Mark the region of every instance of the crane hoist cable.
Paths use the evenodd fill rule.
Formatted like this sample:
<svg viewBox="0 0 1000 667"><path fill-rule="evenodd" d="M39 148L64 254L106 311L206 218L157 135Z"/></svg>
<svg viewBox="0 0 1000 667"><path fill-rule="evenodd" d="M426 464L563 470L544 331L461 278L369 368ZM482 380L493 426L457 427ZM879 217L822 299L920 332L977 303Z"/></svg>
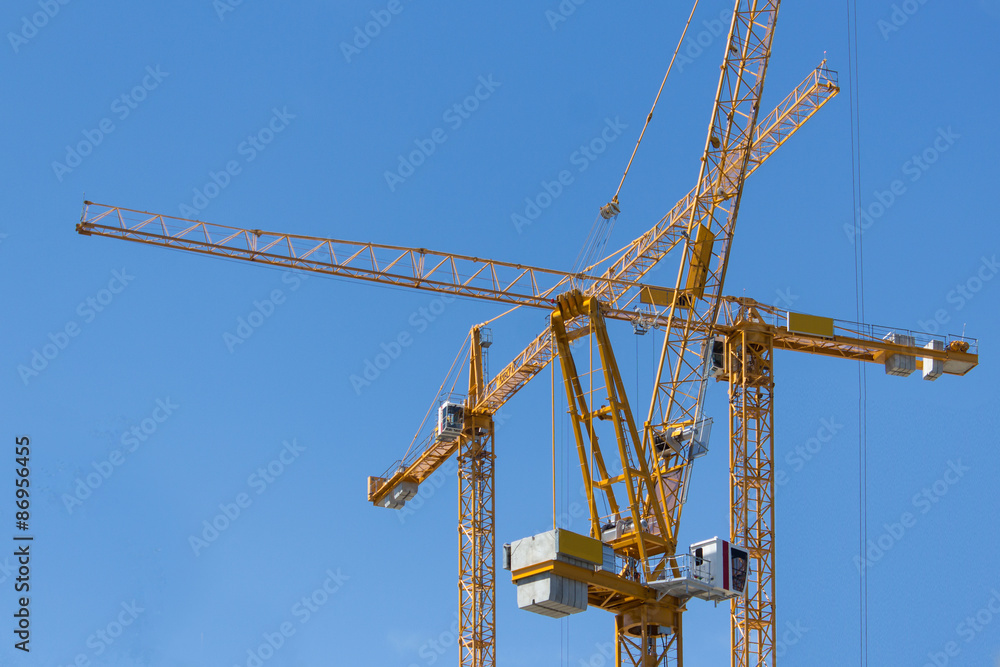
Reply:
<svg viewBox="0 0 1000 667"><path fill-rule="evenodd" d="M848 51L850 76L852 185L854 236L854 258L856 302L856 318L858 322L865 323L863 236L861 232L860 206L862 183L858 32L857 23L857 0L846 0L847 10ZM859 553L863 563L868 539L867 504L867 381L865 364L859 362L858 375L859 499ZM859 579L859 665L868 665L868 574L866 568L861 568Z"/></svg>
<svg viewBox="0 0 1000 667"><path fill-rule="evenodd" d="M695 0L694 4L673 54L652 106L626 167L621 180L614 196L610 202L602 207L591 228L586 241L577 258L573 268L577 272L583 272L583 266L593 265L596 259L602 255L613 230L619 211L618 198L645 133L651 121L656 107L698 6L700 0Z"/></svg>
<svg viewBox="0 0 1000 667"><path fill-rule="evenodd" d="M478 326L484 327L501 318L520 308L522 305L516 305L501 313L483 322Z"/></svg>
<svg viewBox="0 0 1000 667"><path fill-rule="evenodd" d="M618 249L595 260L590 260L590 264L576 271L577 273L590 274L600 266L607 262L611 262L621 257L626 252L635 246L635 242L633 241Z"/></svg>
<svg viewBox="0 0 1000 667"><path fill-rule="evenodd" d="M550 364L551 377L550 381L551 399L551 430L552 446L551 450L552 470L552 520L553 530L558 529L557 520L556 453L556 416L555 363ZM554 340L550 345L555 345Z"/></svg>
<svg viewBox="0 0 1000 667"><path fill-rule="evenodd" d="M611 201L606 207L615 204L617 209L618 197L643 137L646 130L651 120L657 104L674 63L681 47L687 31L693 18L699 4L699 0L695 0L693 7L674 52L667 70L641 132L617 190Z"/></svg>

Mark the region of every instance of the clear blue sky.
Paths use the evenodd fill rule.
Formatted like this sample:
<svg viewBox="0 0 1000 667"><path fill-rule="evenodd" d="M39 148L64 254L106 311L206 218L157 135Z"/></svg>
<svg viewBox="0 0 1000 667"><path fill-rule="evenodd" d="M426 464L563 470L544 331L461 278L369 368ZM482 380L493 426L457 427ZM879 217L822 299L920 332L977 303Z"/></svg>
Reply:
<svg viewBox="0 0 1000 667"><path fill-rule="evenodd" d="M612 196L688 12L689 3L582 4L564 21L552 22L560 3L301 2L182 0L166 3L11 0L2 11L3 218L0 223L0 271L8 287L2 324L4 476L0 483L0 537L12 534L14 437L32 438L32 652L15 651L9 626L15 603L12 576L0 569L4 665L92 665L247 666L267 635L280 646L263 665L452 665L458 661L451 631L457 612L456 482L450 469L431 480L419 510L402 517L365 502L364 481L402 455L469 327L502 312L500 306L273 271L73 233L84 196L99 202L246 227L426 247L569 269L600 206ZM872 665L993 665L1000 657L998 546L996 339L999 281L992 263L1000 247L995 207L997 0L901 2L914 13L893 15L893 2L860 2L861 204L868 208L898 181L894 200L864 233L867 320L910 329L933 328L980 337L984 362L967 377L925 382L868 369L869 537L889 546L870 568L870 654ZM853 219L846 3L788 2L780 16L763 107L769 109L827 55L845 89L748 182L725 291L772 303L791 293L797 311L854 319L854 249L843 229ZM778 491L778 619L785 666L858 663L858 371L855 363L779 353L777 362L776 457L788 480ZM708 27L732 2L703 1L684 52L694 56L673 74L622 195L617 246L644 231L694 185L724 44ZM550 522L549 380L545 376L510 403L498 435L498 544L539 532ZM498 574L499 657L502 665L588 664L612 638L612 618L597 609L561 622L518 611L507 573ZM724 387L712 385L707 410L718 419L711 454L698 462L681 536L682 545L728 532ZM724 664L729 638L726 608L693 603L685 622L688 667ZM627 325L614 333L627 382L646 404L659 335L636 339ZM493 367L498 368L546 323L543 312L519 312L494 327ZM530 225L517 230L510 218L563 169L575 169L573 183ZM357 392L349 379L403 331L415 341L370 385ZM436 131L443 143L401 182L385 174ZM277 289L280 302L243 343L227 345L227 336ZM603 154L582 165L573 153L615 121L627 126ZM560 512L572 511L579 474L560 453ZM805 460L794 453L820 434L825 420L837 424L836 434ZM448 111L482 85L480 106L464 118ZM200 547L191 543L213 519L226 528ZM375 13L386 25L348 50ZM906 512L914 516L902 535L886 533ZM935 161L915 173L912 158L930 150ZM670 282L673 263L653 279Z"/></svg>

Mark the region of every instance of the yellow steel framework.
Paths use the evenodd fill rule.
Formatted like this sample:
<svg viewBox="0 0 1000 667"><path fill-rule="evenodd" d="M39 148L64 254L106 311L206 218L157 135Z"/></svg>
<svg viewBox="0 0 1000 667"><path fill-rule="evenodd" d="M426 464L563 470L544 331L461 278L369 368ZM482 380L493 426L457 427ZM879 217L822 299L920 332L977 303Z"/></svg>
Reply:
<svg viewBox="0 0 1000 667"><path fill-rule="evenodd" d="M460 568L459 575L460 603L460 664L464 666L495 665L495 538L494 515L494 425L492 413L476 409L475 404L484 387L484 371L481 327L475 326L471 333L472 346L470 356L469 391L464 418L464 427L458 451Z"/></svg>
<svg viewBox="0 0 1000 667"><path fill-rule="evenodd" d="M86 202L78 232L277 266L524 305L551 306L554 296L574 285L586 285L588 291L612 304L604 314L614 319L634 319L641 292L632 281L641 279L685 237L685 223L697 205L697 190L693 190L646 233L604 262L608 266L599 275L573 274L423 249L344 241L223 226ZM496 649L468 649L493 642L495 585L491 566L472 556L476 530L487 530L489 544L494 544L492 494L471 495L476 485L462 481L460 504L460 573L463 664L492 665ZM834 73L826 69L824 62L785 98L754 131L746 176L760 166L824 105L839 92ZM555 350L548 328L491 380L475 399L467 401L470 413L493 414L552 360ZM429 437L414 458L369 481L368 496L373 503L380 503L387 492L403 481L422 482L459 450L459 444ZM581 319L565 322L570 331L581 326ZM471 479L472 471L460 466L462 480ZM651 322L662 325L663 315L653 313ZM674 498L670 509L680 510Z"/></svg>
<svg viewBox="0 0 1000 667"><path fill-rule="evenodd" d="M642 292L634 281L640 280L685 236L686 222L694 206L695 192L690 192L652 228L609 259L608 268L596 279L589 275L539 269L424 249L346 241L226 226L86 201L77 231L82 234L107 237L285 268L523 305L551 308L555 295L579 281L592 281L590 291L607 303L605 318L633 320ZM749 174L762 164L839 91L835 74L823 64L807 76L768 116L755 133ZM489 381L478 406L495 412L553 359L554 349L548 327ZM407 478L423 481L455 453L455 448L429 441L410 468L394 473L386 480L392 484ZM380 486L369 493L373 503L381 500Z"/></svg>
<svg viewBox="0 0 1000 667"><path fill-rule="evenodd" d="M715 325L718 317L732 240L746 178L749 172L753 143L779 8L780 0L737 0L699 175L694 204L689 217L675 287L669 298L668 324L657 371L657 379L645 427L644 441L649 444L657 436L689 425L693 427L701 422ZM665 467L676 472L665 478L660 492L675 513L671 525L678 526L694 457L687 450L666 450ZM745 647L734 641L732 648L733 665L742 664ZM773 652L773 642L765 640L758 646L764 653ZM765 630L760 637L773 637L773 630Z"/></svg>
<svg viewBox="0 0 1000 667"><path fill-rule="evenodd" d="M706 363L713 329L722 301L722 289L728 262L730 245L752 152L752 142L769 58L779 3L739 0L736 4L729 40L696 190L697 194L686 225L686 233L675 288L669 299L668 324L657 372L657 382L647 418L644 439L648 441L653 435L686 424L697 424L701 419L707 378ZM677 451L666 463L677 471L663 492L675 496L671 506L681 511L689 467Z"/></svg>
<svg viewBox="0 0 1000 667"><path fill-rule="evenodd" d="M552 310L551 324L493 378L483 376L481 329L474 327L463 431L456 440L429 436L413 454L368 483L368 499L379 505L401 482L421 483L454 454L460 463L459 534L460 650L462 666L492 667L496 661L494 527L494 414L559 353L591 512L591 533L600 538L602 519L630 519L632 528L611 542L624 563L617 573L590 571L559 562L512 574L515 581L545 570L587 582L590 604L616 614L616 660L619 665L681 664L683 600L660 595L646 583L674 566L677 534L691 463L686 452L654 448L656 438L700 421L714 339L724 338L730 391L732 539L751 553L751 579L747 596L732 603L733 666L774 665L773 430L772 350L786 349L879 363L900 354L939 365L944 373L963 375L978 363L976 342L949 338L941 349L922 347L927 341L913 335L913 345L886 334L900 331L804 316L721 295L745 179L839 91L835 75L822 64L758 124L758 115L779 5L778 0L737 0L696 187L648 231L617 252L577 274L425 249L346 241L223 226L86 202L78 232L287 268ZM666 333L648 417L641 428L636 424L614 358L604 319L631 321L638 317ZM599 353L600 394L608 404L597 409L592 392L585 392L569 343L591 335ZM658 288L641 282L678 245L680 262L674 288ZM612 421L622 472L611 472L593 428L595 420ZM595 501L602 494L610 514L601 515Z"/></svg>
<svg viewBox="0 0 1000 667"><path fill-rule="evenodd" d="M824 60L755 127L745 178L753 173L823 106L840 92L836 72L828 69ZM653 227L611 258L603 275L628 283L641 281L665 256L687 237L687 226L698 201L699 189L697 185L684 197ZM635 294L627 294L613 284L596 284L589 292L617 307L625 307L637 298ZM741 166L736 161L729 160L722 166L729 178Z"/></svg>
<svg viewBox="0 0 1000 667"><path fill-rule="evenodd" d="M603 540L603 525L624 525L621 535L607 540L624 562L617 575L621 580L616 586L641 584L667 568L676 548L676 529L670 514L664 512L664 471L653 443L643 441L635 424L598 300L574 291L559 298L557 308L551 316L551 327L560 360L573 431L584 479L591 519L591 536ZM643 597L623 601L614 596L617 664L652 667L682 663L680 636L680 618L684 603L674 597ZM610 474L595 427L598 420L611 422L621 470L619 474ZM589 335L599 351L599 368L591 361L589 371L582 374L570 348L573 340ZM588 326L569 334L563 322L576 318L587 318ZM590 597L597 597L601 607L608 608L608 598L590 589ZM597 503L600 493L609 512L602 516ZM623 507L614 489L623 487ZM588 392L583 381L588 375L591 385ZM595 409L599 400L605 404Z"/></svg>
<svg viewBox="0 0 1000 667"><path fill-rule="evenodd" d="M774 494L773 387L773 334L753 316L753 308L745 309L726 343L726 369L729 379L730 407L730 470L729 483L731 510L730 529L733 543L745 549L749 555L746 594L731 601L732 664L737 667L775 664Z"/></svg>
<svg viewBox="0 0 1000 667"><path fill-rule="evenodd" d="M791 329L785 324L797 314L758 303L749 298L723 298L722 319L713 331L730 339L740 331L740 313L751 309L759 320L753 326L764 327L773 338L774 348L881 364L891 355L915 356L918 370L924 363L939 362L945 374L964 375L978 364L976 340L947 336L942 350L925 348L930 337L911 331L829 319L828 331L816 333ZM480 454L478 467L460 465L461 470L474 469L463 478L484 483L463 483L460 504L462 656L466 664L486 664L495 659L494 590L492 547L494 537L492 497L493 470L492 423L489 438L463 450ZM491 417L532 377L554 358L553 329L549 329L501 372L485 383L482 370L481 345L474 348L470 370L470 398L465 402L471 416ZM193 221L170 222L171 218L88 203L78 228L81 233L145 242L140 234L130 234L128 224L146 225L151 218L164 218L172 228L189 228ZM390 475L369 479L369 498L378 501L390 487L404 480L422 481L464 445L436 443L414 454L411 458L394 466ZM637 583L632 587L592 574L590 604L617 613L658 598L656 592ZM652 327L680 326L670 321L664 309L649 303L642 314ZM630 659L630 650L643 643L629 633L618 633L618 649L624 661ZM577 336L590 331L590 318L582 316L568 320L566 333ZM602 307L601 315L630 321L636 314ZM888 333L900 333L914 338L914 346L899 344L887 338ZM208 246L196 251L228 258L228 249ZM679 636L674 639L659 638L672 644L663 650L677 650L683 639ZM103 226L111 216L122 227ZM469 426L462 439L475 433ZM734 485L744 472L733 474ZM190 251L183 243L172 247ZM478 331L474 331L473 341L479 341ZM739 538L734 523L734 538ZM619 619L615 627L624 627ZM401 465L403 473L395 472Z"/></svg>
<svg viewBox="0 0 1000 667"><path fill-rule="evenodd" d="M600 537L602 522L629 517L633 530L613 542L615 551L635 560L648 576L648 565L652 556L672 549L674 530L663 510L661 498L656 489L662 483L652 444L643 443L635 424L601 312L600 302L594 297L585 298L578 292L571 292L558 299L558 307L551 316L551 325L561 363L571 419L591 517L591 536ZM598 398L607 404L595 409L594 389L586 390L570 347L574 339L588 334L595 338L600 357L600 370L593 368L589 371L592 383L599 372ZM594 426L596 420L612 421L622 473L612 476L609 472ZM579 317L588 317L589 326L568 334L564 321ZM597 504L597 494L602 494L611 514L602 516ZM624 488L625 506L621 507L614 488Z"/></svg>

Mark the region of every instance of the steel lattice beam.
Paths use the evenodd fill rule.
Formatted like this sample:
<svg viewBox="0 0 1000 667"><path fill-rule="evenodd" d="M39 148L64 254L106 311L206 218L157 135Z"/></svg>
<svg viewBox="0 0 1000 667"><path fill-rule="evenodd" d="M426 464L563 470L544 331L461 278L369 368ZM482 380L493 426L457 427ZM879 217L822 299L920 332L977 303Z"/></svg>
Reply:
<svg viewBox="0 0 1000 667"><path fill-rule="evenodd" d="M746 549L749 555L746 594L733 600L731 604L732 667L772 667L775 663L774 479L773 404L773 337L767 329L745 321L727 340L727 369L730 385L730 462L731 543Z"/></svg>
<svg viewBox="0 0 1000 667"><path fill-rule="evenodd" d="M460 559L459 585L460 593L460 632L459 636L460 664L464 667L492 667L496 664L495 599L494 450L494 424L490 416L472 417L473 430L481 433L463 439L458 456L459 468L459 525Z"/></svg>

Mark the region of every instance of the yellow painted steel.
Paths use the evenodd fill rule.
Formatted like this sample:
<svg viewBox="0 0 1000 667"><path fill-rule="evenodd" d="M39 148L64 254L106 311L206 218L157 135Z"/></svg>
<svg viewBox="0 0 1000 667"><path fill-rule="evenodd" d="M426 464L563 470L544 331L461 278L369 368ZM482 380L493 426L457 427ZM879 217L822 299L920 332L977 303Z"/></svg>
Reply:
<svg viewBox="0 0 1000 667"><path fill-rule="evenodd" d="M601 565L603 558L603 545L600 540L578 534L565 529L557 529L557 542L559 552L582 560Z"/></svg>
<svg viewBox="0 0 1000 667"><path fill-rule="evenodd" d="M688 218L676 283L677 294L684 290L693 298L688 305L675 298L668 312L669 321L656 374L657 383L648 413L644 437L650 443L654 433L672 430L682 423L698 424L701 420L708 377L706 367L713 345L715 327L723 302L723 287L744 186L751 168L753 140L770 57L780 0L736 0L730 33L697 184L695 203ZM679 524L691 461L685 461L678 452L669 451L667 466L677 470L668 489L672 492L671 515L673 527ZM739 646L733 645L733 665L742 664Z"/></svg>
<svg viewBox="0 0 1000 667"><path fill-rule="evenodd" d="M560 359L571 420L591 516L591 537L600 538L602 523L629 520L632 528L615 544L625 555L637 559L639 566L648 576L651 556L673 550L676 533L669 517L664 514L661 500L664 483L657 457L651 445L639 436L601 312L600 302L575 291L558 298L558 309L552 313L551 324ZM600 368L591 368L586 372L591 378L598 377L604 381L596 398L584 391L581 373L575 360L564 321L583 316L589 317L589 330L599 351ZM620 476L610 477L594 422L602 417L610 420L614 429L616 451L623 471ZM597 493L603 494L610 513L603 516L597 509ZM607 411L593 411L593 400L607 401ZM615 492L615 486L624 489L625 498L621 499Z"/></svg>
<svg viewBox="0 0 1000 667"><path fill-rule="evenodd" d="M591 515L591 536L599 538L604 522L624 527L623 534L610 542L614 552L626 562L620 572L591 571L555 561L513 575L515 580L545 571L588 583L589 603L616 613L616 652L618 664L663 665L672 660L681 665L681 601L658 594L642 584L670 568L676 549L675 515L664 511L664 501L674 493L675 480L664 475L671 467L665 466L649 439L639 438L597 298L571 293L558 299L559 308L552 314L551 327L560 358L570 414ZM569 318L585 316L589 319L587 328L599 353L599 369L592 365L582 374L575 359L564 323ZM596 419L612 421L622 474L609 477L601 444L593 425ZM583 390L582 377L603 379L596 396ZM595 498L602 493L611 514L599 515ZM621 507L614 488L624 487L627 504ZM598 411L591 407L599 400L607 404ZM593 539L595 550L600 543Z"/></svg>
<svg viewBox="0 0 1000 667"><path fill-rule="evenodd" d="M459 635L460 663L461 667L493 667L496 663L495 603L495 527L494 494L495 479L494 428L492 414L475 408L485 383L481 327L477 326L471 330L472 346L470 352L469 391L465 407L463 431L459 441L458 455L459 469L459 584L460 630Z"/></svg>
<svg viewBox="0 0 1000 667"><path fill-rule="evenodd" d="M752 667L773 666L776 660L776 594L774 561L775 525L775 481L773 427L773 335L770 329L754 321L754 312L749 308L725 343L728 349L726 372L729 378L730 410L730 465L731 543L747 550L749 557L745 595L731 601L732 663L734 667Z"/></svg>
<svg viewBox="0 0 1000 667"><path fill-rule="evenodd" d="M387 475L368 478L368 498L378 504L400 481L422 482L446 460L461 451L460 575L463 665L486 667L495 664L495 565L492 561L493 527L493 439L491 426L488 439L432 440L414 458ZM789 330L787 312L742 298L721 298L723 322L713 328L698 321L671 316L674 289L649 287L643 294L660 295L646 301L667 309L647 314L652 324L672 331L716 332L729 337L739 331L736 314L745 308L755 308L762 321L754 323L773 337L773 348L879 363L886 354L902 354L943 361L945 374L964 375L978 364L977 341L949 337L943 350L904 346L884 340L880 332L866 325L834 320L833 335L825 328L818 334ZM222 239L210 238L214 231L198 223L145 214L134 228L128 226L132 211L89 204L78 228L81 233L151 243L225 257L231 256ZM516 359L487 382L474 363L469 373L478 379L470 385L469 416L481 418L494 415L512 396L555 357L551 328L536 338ZM684 463L676 461L664 466L658 475L666 481L662 498L666 525L679 518ZM634 552L641 541L666 554L668 542L661 536L643 532L612 541L617 550ZM635 603L608 588L592 588L591 604L613 611ZM589 334L590 318L582 311L565 322L567 340ZM182 222L190 223L177 238L197 232L219 246L201 244L191 247L168 236ZM634 655L634 639L619 632L618 645L623 665ZM601 315L618 320L632 320L631 311L601 306ZM626 481L624 475L595 480L594 489L603 490ZM152 224L168 232L150 242L145 235ZM682 641L679 636L667 646L669 651L678 651ZM529 295L522 305L545 303ZM414 285L420 288L440 290L440 286ZM693 422L679 419L673 426ZM455 294L469 288L458 285ZM118 225L105 225L111 217Z"/></svg>
<svg viewBox="0 0 1000 667"><path fill-rule="evenodd" d="M669 288L647 286L642 289L640 299L641 303L651 305L663 307L671 307L673 300L674 290Z"/></svg>
<svg viewBox="0 0 1000 667"><path fill-rule="evenodd" d="M797 313L789 312L787 316L787 328L789 332L810 334L826 338L832 338L834 335L834 320L830 318Z"/></svg>
<svg viewBox="0 0 1000 667"><path fill-rule="evenodd" d="M620 597L618 604L623 605L654 601L661 597L657 591L641 584L604 571L597 571L560 561L553 560L540 563L512 572L512 581L516 583L521 580L540 574L549 573L576 581L584 582L595 589L594 593L598 594L602 591L617 593Z"/></svg>
<svg viewBox="0 0 1000 667"><path fill-rule="evenodd" d="M715 235L705 224L698 225L695 241L691 253L691 259L685 288L695 298L702 298L703 296L713 254L713 245L715 241Z"/></svg>
<svg viewBox="0 0 1000 667"><path fill-rule="evenodd" d="M690 463L671 450L658 457L650 445L654 433L673 432L700 419L705 387L705 356L715 335L726 338L725 376L730 387L731 540L749 550L752 564L747 597L735 601L732 610L733 666L774 666L773 350L782 349L880 363L888 353L943 361L945 374L964 375L979 363L976 341L948 339L943 351L890 343L874 327L780 311L743 298L723 298L722 291L744 181L839 91L834 73L821 64L767 116L757 118L779 4L778 0L737 0L697 186L645 234L585 275L424 249L336 240L216 225L87 202L77 232L274 266L552 310L551 325L491 379L484 377L478 329L474 329L464 430L456 441L430 438L413 456L368 481L368 499L377 504L401 481L421 483L452 455L458 456L460 489L460 655L464 667L494 667L496 659L494 482L494 414L559 353L588 497L592 536L600 537L602 520L630 518L632 528L610 542L625 564L614 574L553 562L547 571L587 581L590 604L615 613L617 665L682 665L682 603L644 586L649 577L671 567ZM666 332L649 418L637 429L606 330L605 319L631 321L639 304L643 318ZM596 339L607 407L597 408L583 386L568 343L591 334ZM610 474L593 427L595 419L611 420L622 473ZM674 288L642 285L649 271L676 248L680 262ZM597 557L596 539L581 537L570 549ZM610 514L598 514L597 495L604 495Z"/></svg>

